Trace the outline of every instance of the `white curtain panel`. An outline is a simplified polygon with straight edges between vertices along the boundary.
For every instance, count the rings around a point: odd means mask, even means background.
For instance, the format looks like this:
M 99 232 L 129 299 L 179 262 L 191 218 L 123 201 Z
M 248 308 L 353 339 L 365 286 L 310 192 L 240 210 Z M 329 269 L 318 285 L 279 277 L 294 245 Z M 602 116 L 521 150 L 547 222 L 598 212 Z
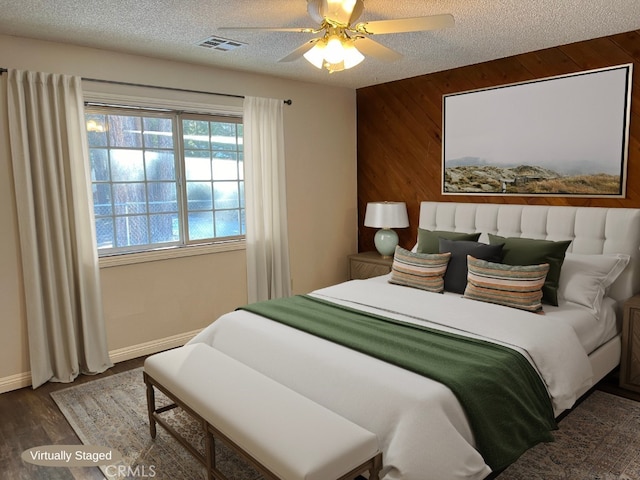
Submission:
M 291 295 L 286 199 L 283 118 L 283 100 L 252 97 L 245 97 L 244 102 L 245 201 L 246 205 L 246 240 L 248 299 L 250 303 L 269 299 L 286 297 Z
M 17 209 L 26 309 L 32 382 L 33 389 L 48 381 L 70 382 L 80 373 L 99 373 L 112 366 L 108 354 L 100 292 L 98 261 L 93 222 L 93 210 L 84 122 L 84 109 L 80 77 L 9 70 L 6 91 L 11 153 Z

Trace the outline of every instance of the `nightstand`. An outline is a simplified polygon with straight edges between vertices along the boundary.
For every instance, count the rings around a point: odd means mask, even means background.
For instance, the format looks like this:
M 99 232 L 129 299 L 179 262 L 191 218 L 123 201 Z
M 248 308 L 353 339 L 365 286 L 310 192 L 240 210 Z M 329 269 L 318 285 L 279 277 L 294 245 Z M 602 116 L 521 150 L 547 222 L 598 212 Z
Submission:
M 633 391 L 640 392 L 640 294 L 629 299 L 624 305 L 624 311 L 622 331 L 622 350 L 620 376 L 619 382 L 621 387 Z
M 349 279 L 365 279 L 390 273 L 394 257 L 384 258 L 377 252 L 373 251 L 371 252 L 365 252 L 357 254 L 349 255 Z

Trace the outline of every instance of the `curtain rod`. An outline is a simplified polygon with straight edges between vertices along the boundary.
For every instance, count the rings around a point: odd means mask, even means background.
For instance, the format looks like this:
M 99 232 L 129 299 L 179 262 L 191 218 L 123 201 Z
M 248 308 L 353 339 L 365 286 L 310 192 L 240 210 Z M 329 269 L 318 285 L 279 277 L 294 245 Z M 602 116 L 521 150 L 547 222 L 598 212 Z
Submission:
M 117 85 L 130 86 L 152 88 L 164 90 L 188 93 L 206 94 L 209 95 L 222 96 L 234 98 L 240 98 L 244 99 L 245 95 L 239 95 L 205 91 L 195 90 L 172 87 L 167 87 L 143 84 L 115 81 L 81 77 L 82 80 L 91 82 L 111 84 Z M 293 100 L 287 99 L 283 101 L 286 105 L 291 105 Z M 0 74 L 7 72 L 9 70 L 5 68 L 0 68 Z

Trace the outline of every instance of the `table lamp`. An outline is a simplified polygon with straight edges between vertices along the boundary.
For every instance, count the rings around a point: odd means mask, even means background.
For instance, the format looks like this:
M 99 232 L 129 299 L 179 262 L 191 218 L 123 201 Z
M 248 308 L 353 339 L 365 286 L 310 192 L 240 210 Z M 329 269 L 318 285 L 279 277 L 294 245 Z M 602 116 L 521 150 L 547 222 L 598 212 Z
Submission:
M 403 202 L 384 202 L 369 202 L 367 205 L 364 222 L 364 226 L 368 227 L 381 228 L 375 233 L 374 241 L 377 251 L 384 257 L 392 257 L 398 242 L 398 235 L 392 228 L 405 228 L 409 226 L 406 204 Z

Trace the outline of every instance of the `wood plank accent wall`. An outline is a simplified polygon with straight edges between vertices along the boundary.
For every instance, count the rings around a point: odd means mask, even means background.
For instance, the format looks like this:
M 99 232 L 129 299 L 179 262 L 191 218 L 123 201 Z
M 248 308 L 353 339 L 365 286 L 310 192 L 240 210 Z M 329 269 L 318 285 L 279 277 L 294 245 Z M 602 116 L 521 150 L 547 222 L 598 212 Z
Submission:
M 441 201 L 615 207 L 640 207 L 640 30 L 576 43 L 388 83 L 357 89 L 357 140 L 358 146 L 357 163 L 359 231 L 359 251 L 373 250 L 374 228 L 362 227 L 367 201 L 405 201 L 408 208 L 410 228 L 396 230 L 400 237 L 400 245 L 410 249 L 415 244 L 420 202 L 426 200 Z M 459 196 L 441 195 L 442 95 L 623 64 L 634 63 L 632 94 L 632 106 L 627 174 L 626 198 L 607 198 Z

